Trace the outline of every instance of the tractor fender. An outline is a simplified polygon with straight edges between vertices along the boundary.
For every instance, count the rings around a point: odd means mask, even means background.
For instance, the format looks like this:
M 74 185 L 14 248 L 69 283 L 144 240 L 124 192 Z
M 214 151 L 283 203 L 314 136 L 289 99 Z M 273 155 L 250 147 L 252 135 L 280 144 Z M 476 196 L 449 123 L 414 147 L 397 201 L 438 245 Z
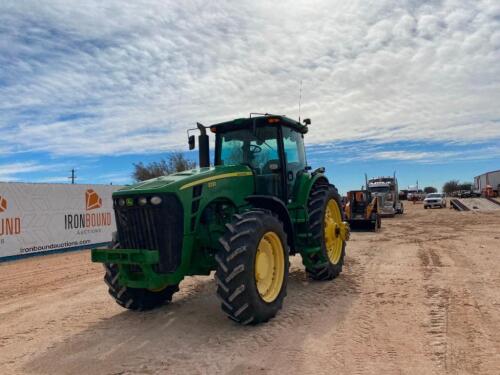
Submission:
M 277 215 L 282 223 L 283 223 L 284 229 L 287 234 L 287 242 L 290 249 L 291 254 L 295 254 L 295 249 L 294 245 L 295 241 L 295 236 L 294 229 L 290 215 L 287 208 L 283 202 L 278 198 L 273 196 L 259 195 L 249 195 L 246 199 L 253 207 L 257 208 L 261 208 L 270 210 Z
M 325 184 L 329 184 L 328 180 L 324 174 L 315 171 L 315 174 L 304 174 L 300 176 L 298 189 L 294 195 L 296 203 L 306 207 L 310 194 L 312 188 L 316 183 L 320 182 Z

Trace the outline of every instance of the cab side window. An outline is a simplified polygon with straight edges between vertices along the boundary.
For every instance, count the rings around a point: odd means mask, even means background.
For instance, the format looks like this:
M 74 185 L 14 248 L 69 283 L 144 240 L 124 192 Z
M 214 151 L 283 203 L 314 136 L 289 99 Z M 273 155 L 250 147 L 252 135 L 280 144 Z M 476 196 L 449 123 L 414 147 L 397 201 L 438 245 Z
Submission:
M 301 133 L 294 131 L 287 127 L 283 127 L 283 136 L 285 156 L 286 158 L 287 168 L 296 170 L 297 169 L 305 169 L 305 155 L 303 137 Z
M 291 197 L 297 176 L 297 172 L 304 170 L 306 165 L 303 134 L 293 130 L 289 127 L 283 126 L 282 128 L 286 169 L 285 177 L 287 181 L 288 189 L 288 197 Z

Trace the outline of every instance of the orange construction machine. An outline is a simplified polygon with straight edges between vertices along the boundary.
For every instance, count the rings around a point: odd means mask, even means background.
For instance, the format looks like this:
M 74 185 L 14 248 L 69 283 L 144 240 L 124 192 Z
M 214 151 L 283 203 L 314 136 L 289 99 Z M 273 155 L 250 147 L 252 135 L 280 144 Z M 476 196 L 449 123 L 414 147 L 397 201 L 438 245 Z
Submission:
M 374 195 L 368 190 L 354 190 L 348 192 L 345 207 L 345 211 L 346 219 L 352 227 L 361 226 L 369 226 L 372 230 L 377 231 L 381 226 L 381 215 L 378 197 Z

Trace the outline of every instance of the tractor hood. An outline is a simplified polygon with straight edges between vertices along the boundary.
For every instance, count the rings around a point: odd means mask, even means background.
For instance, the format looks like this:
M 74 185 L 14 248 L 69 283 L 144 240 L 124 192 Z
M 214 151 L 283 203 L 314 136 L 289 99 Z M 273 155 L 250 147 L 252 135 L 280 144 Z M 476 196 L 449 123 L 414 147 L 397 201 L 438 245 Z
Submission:
M 115 192 L 113 196 L 131 195 L 148 193 L 169 192 L 176 192 L 200 184 L 227 178 L 245 176 L 249 176 L 253 174 L 249 167 L 242 165 L 234 166 L 219 166 L 194 169 L 156 178 L 125 187 Z

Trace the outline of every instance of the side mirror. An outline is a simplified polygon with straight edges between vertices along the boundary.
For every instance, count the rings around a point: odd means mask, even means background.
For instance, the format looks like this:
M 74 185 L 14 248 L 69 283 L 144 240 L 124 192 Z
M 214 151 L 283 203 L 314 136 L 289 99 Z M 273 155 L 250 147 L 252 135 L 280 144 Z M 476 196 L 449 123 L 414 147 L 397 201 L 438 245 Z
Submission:
M 195 147 L 195 137 L 194 135 L 190 135 L 188 138 L 188 140 L 189 150 L 193 150 Z
M 308 118 L 307 118 L 303 120 L 304 125 L 306 125 L 306 126 L 311 124 L 311 120 Z

